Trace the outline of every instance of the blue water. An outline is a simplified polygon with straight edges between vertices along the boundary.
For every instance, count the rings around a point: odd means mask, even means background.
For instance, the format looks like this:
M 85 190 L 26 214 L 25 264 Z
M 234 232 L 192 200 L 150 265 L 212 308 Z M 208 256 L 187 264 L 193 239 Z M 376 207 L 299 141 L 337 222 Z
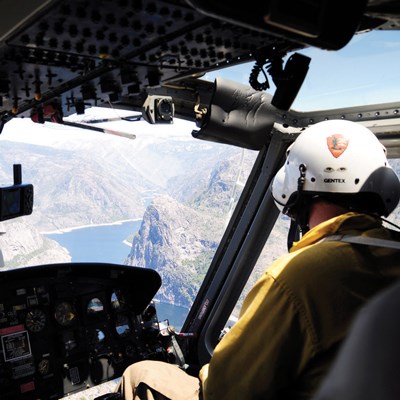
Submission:
M 101 262 L 122 264 L 129 254 L 131 247 L 122 242 L 137 232 L 141 225 L 141 221 L 129 221 L 118 224 L 88 227 L 82 228 L 59 234 L 46 234 L 47 237 L 56 241 L 62 246 L 66 248 L 70 253 L 72 262 Z M 177 331 L 180 331 L 189 309 L 165 303 L 156 303 L 157 314 L 160 321 L 168 320 L 170 325 L 173 325 Z
M 142 221 L 138 221 L 130 221 L 119 224 L 98 226 L 76 229 L 60 234 L 47 234 L 46 236 L 56 241 L 62 246 L 66 248 L 70 253 L 72 262 L 106 262 L 122 264 L 130 252 L 130 247 L 126 244 L 122 242 L 129 236 L 137 232 Z

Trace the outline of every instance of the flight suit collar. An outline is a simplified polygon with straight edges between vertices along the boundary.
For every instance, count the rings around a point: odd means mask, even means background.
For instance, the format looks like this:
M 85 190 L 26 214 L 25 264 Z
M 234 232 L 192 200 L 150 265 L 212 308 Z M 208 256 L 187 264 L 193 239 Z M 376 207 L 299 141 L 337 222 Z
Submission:
M 321 223 L 310 230 L 297 242 L 296 241 L 290 250 L 291 253 L 305 247 L 315 243 L 328 236 L 347 231 L 362 230 L 362 231 L 378 227 L 382 225 L 382 221 L 378 217 L 354 212 L 349 212 L 330 219 Z

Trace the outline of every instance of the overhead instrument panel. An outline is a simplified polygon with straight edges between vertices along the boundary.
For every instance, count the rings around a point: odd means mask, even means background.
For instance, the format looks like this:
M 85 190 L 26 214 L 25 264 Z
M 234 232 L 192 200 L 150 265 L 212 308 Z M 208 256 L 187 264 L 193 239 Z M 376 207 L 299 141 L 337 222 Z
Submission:
M 0 273 L 0 382 L 2 399 L 56 399 L 120 376 L 126 367 L 134 362 L 145 359 L 158 359 L 166 361 L 171 359 L 165 348 L 165 337 L 160 337 L 157 314 L 152 300 L 161 283 L 159 275 L 153 270 L 108 264 L 60 264 L 11 270 Z
M 281 64 L 285 56 L 310 45 L 328 49 L 338 49 L 345 45 L 357 29 L 362 32 L 371 29 L 397 29 L 400 25 L 399 9 L 390 1 L 358 0 L 345 12 L 348 2 L 335 0 L 303 1 L 276 0 L 264 2 L 250 1 L 245 5 L 228 1 L 184 0 L 22 0 L 17 2 L 9 0 L 0 2 L 2 21 L 0 28 L 0 131 L 7 121 L 17 116 L 33 116 L 34 122 L 60 122 L 64 116 L 75 113 L 83 114 L 86 106 L 112 106 L 141 112 L 146 96 L 160 89 L 169 91 L 167 95 L 183 99 L 175 105 L 175 111 L 192 120 L 196 115 L 193 105 L 206 105 L 203 99 L 199 99 L 199 87 L 196 78 L 206 72 L 254 60 L 256 68 L 249 74 L 249 83 L 254 88 L 269 88 L 266 72 L 271 73 L 275 86 L 280 87 L 298 67 L 282 71 Z M 338 34 L 337 19 L 342 25 Z M 186 103 L 191 105 L 189 116 Z
M 13 29 L 3 33 L 4 41 L 0 46 L 0 112 L 4 120 L 14 116 L 29 115 L 31 109 L 52 102 L 53 120 L 59 117 L 54 113 L 57 109 L 65 116 L 76 112 L 83 113 L 86 106 L 125 104 L 141 107 L 146 97 L 145 89 L 199 74 L 212 69 L 252 60 L 254 51 L 273 42 L 274 49 L 285 51 L 299 46 L 290 44 L 283 39 L 271 38 L 266 34 L 230 24 L 204 15 L 193 8 L 184 0 L 167 1 L 139 0 L 100 0 L 54 1 L 41 2 L 45 5 L 33 11 L 31 1 L 18 3 L 20 19 Z M 1 10 L 2 15 L 8 15 L 9 9 Z

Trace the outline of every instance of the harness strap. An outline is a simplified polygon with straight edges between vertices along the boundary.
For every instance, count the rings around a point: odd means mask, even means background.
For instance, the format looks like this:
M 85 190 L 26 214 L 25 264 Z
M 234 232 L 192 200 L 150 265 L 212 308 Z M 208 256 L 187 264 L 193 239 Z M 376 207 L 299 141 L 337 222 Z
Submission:
M 398 249 L 400 250 L 400 242 L 398 241 L 383 239 L 369 237 L 353 235 L 332 235 L 324 238 L 320 241 L 341 241 L 349 243 L 366 245 L 369 246 L 374 246 L 387 248 Z

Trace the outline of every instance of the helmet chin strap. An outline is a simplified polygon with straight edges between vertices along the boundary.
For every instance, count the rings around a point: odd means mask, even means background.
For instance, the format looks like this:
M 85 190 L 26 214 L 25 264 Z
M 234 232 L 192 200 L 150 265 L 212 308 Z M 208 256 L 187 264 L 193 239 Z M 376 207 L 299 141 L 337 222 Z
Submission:
M 298 188 L 297 186 L 298 193 L 301 193 L 303 191 L 303 187 L 305 182 L 305 175 L 306 169 L 307 169 L 305 164 L 300 164 L 299 168 L 300 176 L 298 179 Z
M 293 245 L 293 243 L 299 240 L 300 240 L 300 233 L 301 231 L 299 226 L 297 222 L 293 219 L 292 218 L 290 225 L 287 240 L 287 248 L 289 252 L 291 248 Z
M 308 229 L 308 208 L 306 204 L 302 205 L 301 204 L 303 188 L 305 182 L 306 164 L 300 164 L 299 169 L 300 175 L 297 182 L 297 192 L 293 201 L 291 201 L 289 206 L 288 204 L 282 212 L 290 214 L 290 210 L 297 209 L 294 218 L 292 217 L 287 239 L 287 245 L 289 251 L 292 246 L 294 242 L 299 240 L 301 233 L 305 233 Z

